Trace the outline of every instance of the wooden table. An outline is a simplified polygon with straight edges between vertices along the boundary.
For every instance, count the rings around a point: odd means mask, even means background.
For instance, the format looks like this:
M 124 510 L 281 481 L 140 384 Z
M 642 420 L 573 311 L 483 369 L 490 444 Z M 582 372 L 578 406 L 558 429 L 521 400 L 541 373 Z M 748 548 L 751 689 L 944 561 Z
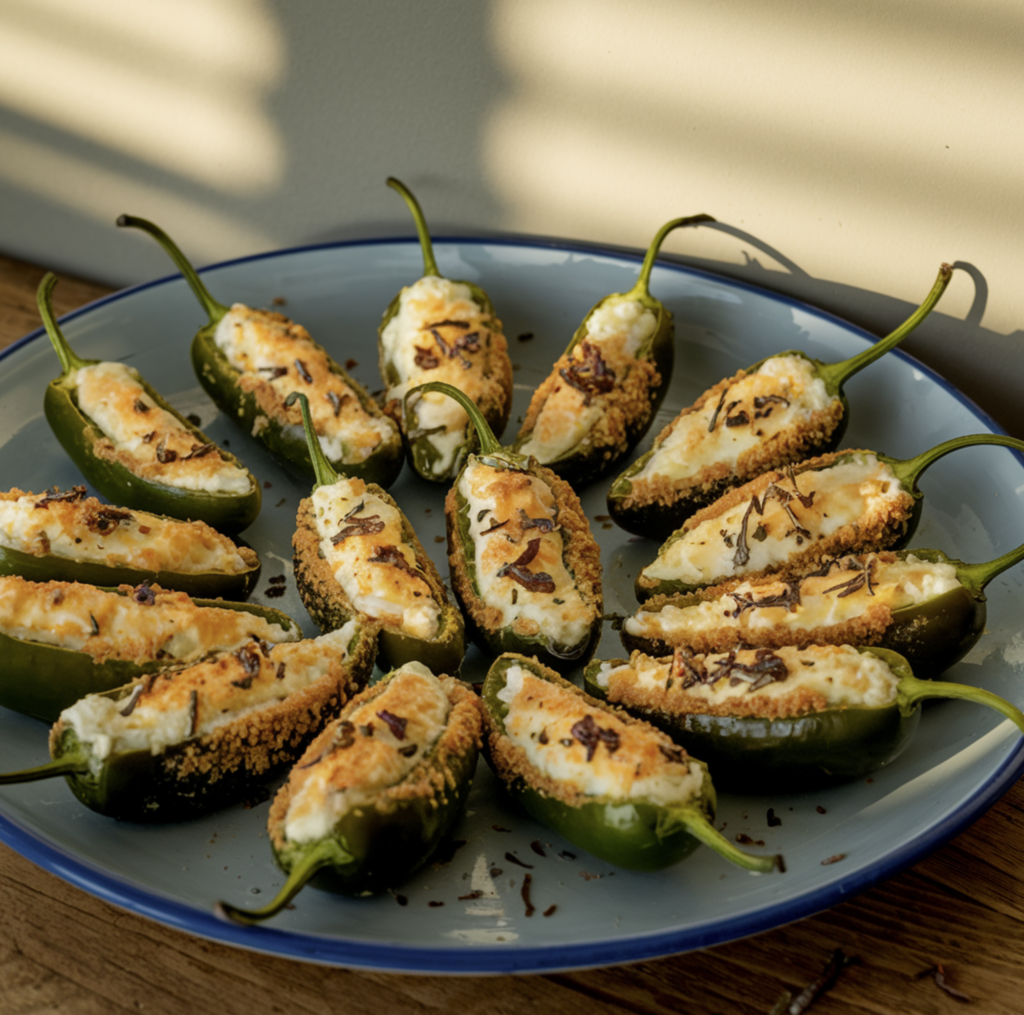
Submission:
M 785 990 L 795 995 L 820 975 L 837 948 L 856 961 L 844 968 L 835 986 L 812 1004 L 813 1015 L 848 1015 L 961 1012 L 969 999 L 985 1015 L 1019 1015 L 1024 1009 L 1024 846 L 1018 830 L 1024 827 L 1024 786 L 1018 784 L 970 829 L 914 867 L 830 911 L 754 938 L 672 958 L 619 967 L 554 975 L 483 978 L 397 975 L 330 968 L 263 956 L 204 941 L 121 911 L 69 885 L 0 844 L 0 1015 L 46 1012 L 113 1015 L 129 1012 L 217 1015 L 308 1012 L 353 1014 L 390 1012 L 520 1013 L 531 1010 L 570 1015 L 598 1015 L 611 1012 L 767 1015 Z M 43 270 L 0 256 L 0 349 L 40 325 L 34 293 Z M 58 315 L 110 292 L 108 286 L 63 278 L 54 295 Z

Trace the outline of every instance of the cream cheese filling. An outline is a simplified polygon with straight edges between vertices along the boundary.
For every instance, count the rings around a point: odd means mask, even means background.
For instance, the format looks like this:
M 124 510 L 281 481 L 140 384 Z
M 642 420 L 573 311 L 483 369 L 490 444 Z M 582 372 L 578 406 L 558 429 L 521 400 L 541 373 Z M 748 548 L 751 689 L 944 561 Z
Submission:
M 613 802 L 645 801 L 661 806 L 689 803 L 700 794 L 704 774 L 698 766 L 688 765 L 682 752 L 676 761 L 662 750 L 668 738 L 645 724 L 627 724 L 614 715 L 587 704 L 580 695 L 534 676 L 526 668 L 513 664 L 505 672 L 505 686 L 496 696 L 509 707 L 503 724 L 510 741 L 523 752 L 531 765 L 547 778 L 570 784 L 584 796 L 609 799 Z
M 884 517 L 888 508 L 902 497 L 900 482 L 887 464 L 870 453 L 853 455 L 849 460 L 780 480 L 775 486 L 780 496 L 773 495 L 770 488 L 759 498 L 747 499 L 689 529 L 678 538 L 672 538 L 662 547 L 656 560 L 642 572 L 648 578 L 703 586 L 728 577 L 780 565 L 803 546 L 828 536 L 848 524 L 863 523 L 867 519 Z M 810 505 L 799 498 L 813 495 Z M 748 556 L 740 560 L 741 551 Z
M 431 640 L 437 636 L 442 609 L 435 599 L 425 577 L 418 567 L 413 547 L 406 542 L 402 529 L 402 514 L 396 507 L 369 491 L 363 480 L 343 478 L 333 485 L 318 487 L 311 497 L 321 550 L 337 581 L 356 610 L 419 639 Z
M 135 369 L 122 363 L 104 362 L 79 368 L 74 377 L 79 408 L 110 441 L 114 449 L 137 463 L 147 478 L 181 489 L 217 493 L 247 494 L 251 488 L 251 479 L 248 473 L 220 455 L 216 447 L 203 452 L 203 446 L 172 414 L 155 404 L 145 390 Z
M 327 837 L 346 814 L 361 807 L 372 807 L 377 794 L 403 781 L 432 750 L 444 732 L 452 706 L 441 682 L 423 665 L 413 661 L 392 674 L 382 692 L 357 705 L 347 707 L 332 727 L 335 734 L 317 762 L 292 772 L 291 796 L 284 824 L 285 839 L 294 843 L 312 842 Z

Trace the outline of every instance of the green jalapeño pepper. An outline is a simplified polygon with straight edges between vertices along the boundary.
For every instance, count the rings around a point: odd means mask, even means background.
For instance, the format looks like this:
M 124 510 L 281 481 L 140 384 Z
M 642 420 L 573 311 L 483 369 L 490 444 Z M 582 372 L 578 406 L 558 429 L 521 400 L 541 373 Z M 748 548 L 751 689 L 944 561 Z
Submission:
M 531 455 L 574 485 L 597 477 L 627 455 L 648 430 L 671 379 L 674 354 L 674 321 L 672 313 L 649 292 L 650 273 L 665 237 L 676 228 L 715 221 L 710 215 L 699 215 L 668 221 L 658 232 L 647 251 L 638 279 L 631 291 L 606 296 L 590 310 L 546 380 L 535 391 L 514 446 L 522 454 Z
M 507 423 L 512 404 L 512 367 L 502 326 L 486 293 L 473 283 L 446 279 L 438 270 L 425 220 L 416 199 L 402 183 L 390 177 L 386 182 L 403 197 L 414 217 L 424 258 L 424 276 L 398 294 L 386 310 L 378 330 L 380 369 L 385 386 L 384 409 L 402 428 L 410 463 L 424 479 L 445 483 L 455 476 L 467 452 L 474 449 L 474 430 L 462 409 L 441 396 L 431 396 L 413 406 L 403 402 L 406 391 L 429 380 L 446 381 L 464 390 L 483 413 L 492 429 L 500 435 Z
M 261 909 L 249 911 L 222 901 L 215 911 L 223 917 L 246 925 L 269 918 L 281 911 L 307 882 L 326 890 L 357 896 L 396 887 L 429 859 L 462 814 L 476 766 L 482 723 L 480 701 L 466 684 L 447 676 L 438 677 L 415 661 L 390 674 L 351 701 L 305 753 L 272 804 L 267 829 L 275 860 L 288 876 L 277 898 Z
M 162 671 L 105 693 L 89 695 L 62 712 L 50 735 L 51 762 L 22 772 L 0 775 L 0 785 L 64 775 L 77 799 L 96 812 L 124 821 L 167 822 L 195 817 L 254 796 L 262 784 L 287 769 L 365 680 L 373 668 L 375 629 L 353 625 L 313 640 L 281 645 L 252 640 L 234 652 L 222 652 L 189 667 Z
M 303 477 L 312 478 L 313 468 L 298 412 L 287 407 L 284 400 L 293 389 L 305 392 L 310 400 L 315 431 L 326 456 L 336 470 L 388 487 L 396 478 L 403 463 L 401 437 L 395 424 L 383 414 L 370 395 L 300 326 L 281 314 L 237 304 L 227 307 L 214 299 L 193 267 L 167 234 L 146 219 L 122 215 L 117 225 L 139 228 L 154 237 L 176 264 L 210 319 L 197 333 L 190 348 L 193 367 L 202 386 L 221 411 L 267 448 L 279 461 Z
M 458 673 L 465 651 L 464 621 L 459 610 L 451 600 L 434 563 L 426 553 L 404 513 L 383 489 L 360 479 L 337 475 L 321 452 L 312 433 L 305 394 L 296 394 L 307 431 L 317 482 L 310 497 L 300 501 L 293 541 L 295 582 L 305 607 L 323 631 L 338 627 L 354 616 L 372 619 L 381 625 L 380 653 L 388 665 L 395 666 L 416 659 L 438 671 Z
M 924 500 L 916 482 L 929 466 L 955 449 L 988 443 L 1024 451 L 1024 442 L 1004 435 L 987 433 L 952 438 L 910 459 L 900 460 L 866 450 L 837 451 L 781 470 L 773 470 L 729 492 L 688 519 L 659 549 L 656 560 L 639 573 L 634 588 L 641 602 L 654 595 L 670 595 L 770 573 L 796 573 L 843 554 L 905 547 L 918 523 Z
M 831 645 L 802 648 L 741 648 L 722 654 L 695 654 L 683 648 L 667 658 L 653 658 L 636 651 L 630 659 L 591 663 L 584 678 L 586 691 L 653 723 L 706 760 L 719 787 L 742 792 L 800 792 L 831 783 L 863 777 L 890 763 L 905 749 L 919 722 L 921 702 L 928 699 L 961 699 L 989 706 L 1024 730 L 1024 715 L 1015 706 L 987 690 L 960 684 L 917 679 L 903 656 L 884 649 Z
M 661 656 L 678 647 L 700 652 L 724 652 L 739 646 L 777 648 L 784 645 L 829 644 L 875 645 L 901 653 L 920 677 L 931 677 L 956 664 L 977 642 L 983 632 L 987 613 L 984 587 L 995 577 L 1024 558 L 1024 545 L 991 561 L 971 564 L 949 558 L 939 550 L 921 549 L 853 555 L 828 561 L 814 570 L 799 575 L 769 576 L 708 588 L 692 594 L 652 598 L 622 626 L 625 647 Z
M 464 407 L 479 435 L 480 454 L 470 455 L 449 492 L 445 504 L 449 562 L 453 587 L 479 645 L 492 656 L 507 651 L 525 652 L 560 670 L 585 662 L 594 650 L 601 634 L 602 602 L 600 551 L 579 500 L 567 482 L 536 461 L 501 447 L 476 406 L 460 391 L 437 381 L 408 392 L 408 402 L 431 390 L 452 397 Z
M 664 539 L 696 511 L 712 503 L 726 491 L 767 471 L 835 450 L 845 432 L 850 408 L 842 387 L 847 380 L 897 345 L 925 319 L 947 287 L 953 269 L 944 263 L 934 286 L 919 310 L 883 340 L 845 361 L 826 364 L 795 349 L 769 357 L 710 388 L 671 422 L 656 439 L 653 448 L 630 466 L 613 484 L 607 498 L 611 517 L 630 533 Z
M 781 856 L 755 856 L 743 852 L 713 826 L 717 798 L 705 764 L 694 759 L 656 728 L 588 695 L 536 661 L 510 653 L 498 659 L 489 670 L 482 692 L 486 723 L 484 750 L 490 765 L 514 798 L 531 816 L 600 859 L 628 869 L 654 871 L 676 864 L 703 842 L 731 862 L 749 870 L 765 873 L 784 869 Z
M 194 662 L 217 650 L 234 650 L 256 638 L 271 643 L 297 641 L 302 632 L 292 619 L 276 610 L 251 604 L 191 599 L 188 595 L 143 584 L 114 591 L 76 583 L 54 581 L 35 583 L 16 576 L 0 577 L 0 656 L 5 662 L 0 674 L 0 705 L 53 723 L 61 711 L 88 694 L 115 688 L 139 677 L 175 666 Z
M 33 581 L 62 580 L 106 586 L 135 585 L 147 582 L 206 598 L 246 599 L 256 584 L 260 571 L 260 560 L 252 548 L 237 545 L 204 522 L 180 520 L 104 504 L 95 498 L 87 497 L 85 485 L 64 492 L 54 488 L 41 496 L 16 489 L 0 494 L 0 575 L 17 575 Z
M 57 279 L 51 272 L 42 279 L 38 291 L 38 306 L 49 337 L 63 368 L 63 374 L 48 385 L 44 399 L 45 416 L 57 439 L 88 481 L 113 503 L 181 518 L 201 520 L 218 529 L 241 531 L 253 522 L 261 509 L 261 490 L 257 481 L 236 458 L 209 441 L 205 434 L 175 411 L 132 368 L 121 363 L 80 359 L 67 344 L 52 312 L 51 293 Z

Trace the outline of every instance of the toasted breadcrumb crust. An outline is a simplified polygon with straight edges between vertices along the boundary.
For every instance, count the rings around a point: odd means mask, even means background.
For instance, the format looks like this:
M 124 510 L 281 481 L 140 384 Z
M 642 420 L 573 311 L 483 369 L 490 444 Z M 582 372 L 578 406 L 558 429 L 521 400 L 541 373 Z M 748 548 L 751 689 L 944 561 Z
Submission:
M 623 362 L 617 359 L 611 364 L 616 371 L 617 380 L 612 390 L 591 396 L 600 404 L 601 412 L 596 422 L 577 447 L 567 452 L 570 457 L 586 456 L 588 467 L 597 473 L 623 456 L 650 425 L 657 393 L 663 378 L 652 361 L 630 357 Z M 529 438 L 547 401 L 555 391 L 566 384 L 560 372 L 569 368 L 574 361 L 570 350 L 559 358 L 549 375 L 534 392 L 516 443 L 520 447 Z
M 689 714 L 698 714 L 729 717 L 788 718 L 826 711 L 830 707 L 827 698 L 820 692 L 804 687 L 797 688 L 785 695 L 760 695 L 746 691 L 718 702 L 713 703 L 702 697 L 690 694 L 678 682 L 669 687 L 642 687 L 633 682 L 628 683 L 620 678 L 609 690 L 609 701 L 628 709 L 635 708 L 670 719 Z M 672 657 L 653 656 L 634 650 L 628 662 L 629 667 L 653 663 L 671 667 Z M 696 663 L 702 663 L 705 651 L 697 653 Z
M 768 648 L 773 649 L 789 646 L 803 648 L 818 644 L 871 646 L 880 644 L 892 622 L 892 612 L 888 604 L 871 604 L 862 616 L 840 623 L 801 630 L 780 625 L 752 630 L 731 625 L 726 617 L 715 631 L 675 632 L 665 631 L 661 638 L 631 634 L 624 629 L 620 635 L 625 646 L 658 657 L 682 646 L 700 654 L 726 652 L 738 647 Z M 640 612 L 644 614 L 658 614 L 666 605 L 684 608 L 694 605 L 698 596 L 666 595 L 654 597 L 647 601 Z M 712 589 L 704 589 L 699 596 L 700 600 L 717 598 Z M 716 587 L 719 595 L 726 594 L 729 585 Z M 765 583 L 777 580 L 773 576 Z
M 373 809 L 382 814 L 393 813 L 408 801 L 424 800 L 434 807 L 445 806 L 448 793 L 457 790 L 459 762 L 481 746 L 484 710 L 479 698 L 469 685 L 449 676 L 439 676 L 439 680 L 448 698 L 451 708 L 445 728 L 433 749 L 399 782 L 380 791 L 372 802 Z M 268 836 L 276 854 L 292 846 L 283 833 L 291 800 L 293 776 L 315 762 L 330 745 L 341 722 L 363 704 L 374 699 L 384 691 L 386 683 L 381 681 L 352 698 L 337 716 L 310 745 L 296 764 L 293 774 L 274 797 L 268 817 Z
M 538 465 L 532 473 L 552 490 L 557 509 L 555 521 L 563 536 L 563 560 L 585 604 L 592 606 L 595 616 L 600 616 L 603 610 L 602 571 L 599 546 L 594 537 L 578 496 L 569 484 L 547 467 Z M 448 555 L 452 585 L 460 603 L 470 619 L 480 630 L 495 635 L 501 628 L 502 610 L 487 604 L 474 586 L 465 562 L 476 558 L 474 548 L 464 544 L 459 522 L 457 482 L 449 490 L 445 503 Z M 517 634 L 527 637 L 537 634 L 535 623 L 521 621 L 513 629 Z
M 898 544 L 908 530 L 915 504 L 913 496 L 901 488 L 898 496 L 887 502 L 874 515 L 842 526 L 827 537 L 809 540 L 804 549 L 792 552 L 785 562 L 755 571 L 743 571 L 743 580 L 751 581 L 770 574 L 777 577 L 796 576 L 813 564 L 849 553 L 885 550 Z M 788 469 L 767 472 L 741 486 L 728 491 L 712 504 L 702 509 L 689 518 L 666 543 L 666 547 L 704 522 L 720 516 L 738 505 L 748 502 L 754 497 L 761 498 L 771 484 L 783 482 L 791 476 Z M 829 467 L 843 457 L 855 455 L 877 455 L 873 451 L 862 449 L 847 449 L 806 460 L 792 469 L 792 475 L 799 476 Z M 663 584 L 662 580 L 649 578 L 641 572 L 636 581 L 637 590 L 655 590 Z M 730 579 L 725 576 L 719 576 L 714 585 Z M 802 486 L 801 493 L 807 494 L 814 491 Z
M 569 782 L 547 776 L 530 763 L 524 750 L 516 745 L 485 707 L 483 711 L 485 725 L 484 748 L 492 768 L 499 779 L 507 786 L 523 785 L 543 796 L 554 798 L 572 807 L 604 803 L 622 803 L 617 798 L 586 795 Z M 623 709 L 590 696 L 533 657 L 507 652 L 501 659 L 521 666 L 541 678 L 571 692 L 580 699 L 582 707 L 612 715 L 627 725 L 643 727 L 653 739 L 663 746 L 669 757 L 678 757 L 680 761 L 688 761 L 687 753 L 667 735 L 650 724 L 631 715 Z
M 293 541 L 294 576 L 300 597 L 311 617 L 323 632 L 338 629 L 354 617 L 375 622 L 386 628 L 400 629 L 400 620 L 390 616 L 371 618 L 356 610 L 335 577 L 333 571 L 321 552 L 312 498 L 304 498 L 299 504 Z M 435 601 L 442 610 L 441 624 L 437 635 L 442 636 L 450 627 L 448 616 L 453 607 L 439 573 L 403 514 L 402 534 L 404 542 L 412 548 L 418 565 Z M 398 508 L 394 499 L 376 484 L 366 484 L 367 492 Z

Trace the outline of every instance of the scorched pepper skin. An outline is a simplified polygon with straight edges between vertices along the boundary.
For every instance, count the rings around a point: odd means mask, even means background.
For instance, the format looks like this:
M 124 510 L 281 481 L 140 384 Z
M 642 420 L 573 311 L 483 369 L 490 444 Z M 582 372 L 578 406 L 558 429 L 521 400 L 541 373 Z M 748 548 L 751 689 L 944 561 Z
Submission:
M 674 229 L 716 221 L 710 215 L 699 215 L 674 219 L 661 227 L 647 251 L 636 285 L 629 292 L 612 294 L 599 301 L 589 311 L 547 379 L 536 389 L 513 447 L 519 453 L 532 455 L 574 486 L 594 480 L 629 454 L 648 430 L 669 386 L 673 369 L 675 328 L 673 314 L 649 292 L 650 274 L 664 239 Z M 615 369 L 608 368 L 597 343 L 587 342 L 591 334 L 590 321 L 604 310 L 633 303 L 654 316 L 655 326 L 632 355 L 622 355 Z M 581 391 L 584 407 L 596 401 L 600 413 L 573 445 L 555 454 L 542 454 L 535 439 L 546 404 L 566 387 Z M 585 341 L 581 357 L 573 356 Z
M 862 352 L 846 360 L 827 364 L 795 349 L 762 360 L 704 392 L 693 405 L 683 410 L 656 438 L 653 447 L 616 478 L 607 495 L 608 510 L 614 521 L 627 531 L 644 537 L 665 539 L 697 511 L 712 503 L 726 491 L 764 472 L 836 450 L 848 425 L 850 406 L 843 389 L 846 381 L 897 345 L 913 331 L 931 311 L 949 284 L 953 267 L 943 263 L 931 292 L 915 313 L 889 335 Z M 659 489 L 645 493 L 637 478 L 660 452 L 673 431 L 688 415 L 716 406 L 709 428 L 730 428 L 733 424 L 726 411 L 729 390 L 740 381 L 757 373 L 769 361 L 795 357 L 809 364 L 814 378 L 820 379 L 829 402 L 806 421 L 793 421 L 744 453 L 736 463 L 711 463 L 708 474 L 674 481 L 671 492 Z M 739 428 L 755 426 L 758 413 L 772 414 L 774 399 L 787 405 L 789 400 L 777 394 L 768 394 L 763 410 L 740 411 Z
M 743 714 L 711 714 L 707 712 L 676 710 L 666 703 L 659 705 L 631 700 L 628 688 L 610 694 L 597 680 L 601 667 L 631 666 L 633 660 L 594 661 L 587 667 L 583 686 L 590 695 L 621 707 L 663 730 L 686 749 L 700 752 L 714 774 L 718 787 L 737 792 L 796 793 L 865 777 L 891 763 L 907 748 L 920 722 L 920 702 L 930 699 L 958 699 L 983 704 L 1010 719 L 1024 732 L 1024 715 L 1015 706 L 986 690 L 965 685 L 916 678 L 905 658 L 893 651 L 876 647 L 861 647 L 855 651 L 882 659 L 897 679 L 895 700 L 885 705 L 846 705 L 771 717 Z M 811 660 L 816 650 L 812 646 L 803 653 Z
M 218 447 L 215 452 L 220 458 L 247 472 L 249 488 L 246 494 L 185 489 L 140 477 L 115 457 L 97 452 L 104 435 L 79 408 L 75 375 L 80 368 L 93 365 L 99 361 L 81 359 L 70 349 L 53 316 L 50 295 L 57 278 L 50 272 L 41 282 L 38 292 L 38 304 L 47 332 L 64 369 L 63 374 L 48 385 L 44 397 L 44 412 L 54 435 L 88 482 L 105 497 L 117 504 L 178 518 L 204 521 L 220 531 L 237 532 L 247 528 L 259 514 L 262 497 L 260 485 L 235 456 Z M 213 446 L 205 434 L 183 417 L 140 377 L 141 387 L 155 405 L 174 416 L 183 429 L 193 435 L 197 447 Z
M 1024 441 L 997 433 L 982 433 L 949 439 L 910 459 L 899 460 L 879 453 L 856 449 L 830 453 L 778 471 L 771 471 L 729 492 L 691 518 L 661 545 L 654 563 L 639 571 L 633 588 L 640 603 L 654 596 L 685 594 L 738 579 L 770 574 L 788 575 L 813 568 L 814 564 L 843 554 L 905 548 L 917 528 L 923 507 L 923 495 L 916 482 L 929 466 L 954 450 L 979 445 L 998 445 L 1024 452 Z M 898 484 L 900 503 L 894 501 L 887 515 L 869 521 L 862 518 L 844 525 L 824 538 L 817 532 L 800 528 L 804 520 L 797 512 L 802 502 L 805 508 L 823 505 L 814 484 L 819 477 L 827 477 L 829 470 L 871 456 L 890 470 Z M 698 526 L 715 523 L 731 506 L 750 501 L 734 555 L 727 569 L 692 580 L 650 574 L 679 541 L 686 540 Z M 752 539 L 758 539 L 756 527 L 762 511 L 754 512 L 759 502 L 764 509 L 771 500 L 772 487 L 778 492 L 778 501 L 791 506 L 793 526 L 785 537 L 797 536 L 792 547 L 761 568 L 748 564 Z M 784 486 L 788 482 L 793 486 L 792 492 Z
M 63 775 L 76 798 L 93 811 L 116 820 L 141 823 L 162 823 L 192 819 L 243 801 L 260 792 L 263 785 L 287 769 L 369 675 L 375 654 L 376 627 L 372 625 L 355 630 L 339 680 L 322 680 L 291 696 L 264 703 L 212 731 L 164 746 L 158 753 L 147 749 L 114 750 L 98 759 L 90 742 L 81 740 L 73 727 L 60 718 L 50 731 L 51 762 L 25 771 L 0 775 L 0 784 L 12 784 Z M 131 706 L 141 688 L 139 680 L 95 695 Z
M 60 713 L 86 695 L 118 688 L 141 676 L 157 672 L 175 664 L 174 659 L 156 658 L 141 662 L 112 658 L 99 663 L 88 653 L 41 642 L 22 639 L 0 632 L 0 657 L 5 661 L 0 677 L 0 706 L 50 722 L 56 721 Z M 195 599 L 196 606 L 247 612 L 275 624 L 299 637 L 301 632 L 297 623 L 282 612 L 255 604 Z M 106 589 L 100 591 L 125 595 L 133 594 L 129 589 Z
M 482 726 L 482 711 L 479 699 L 468 685 L 449 677 L 440 677 L 452 710 L 438 740 L 413 768 L 395 784 L 374 790 L 365 803 L 345 811 L 326 835 L 307 841 L 290 841 L 286 833 L 286 821 L 292 793 L 290 780 L 274 800 L 268 822 L 268 832 L 275 861 L 287 875 L 286 883 L 272 902 L 258 910 L 245 909 L 223 902 L 216 904 L 217 915 L 241 924 L 252 924 L 275 916 L 307 884 L 329 892 L 355 896 L 380 892 L 403 883 L 429 858 L 461 818 L 476 769 Z M 343 746 L 344 724 L 359 706 L 379 700 L 398 671 L 394 671 L 353 699 L 299 760 L 293 772 L 312 767 Z
M 460 610 L 452 602 L 436 568 L 424 549 L 407 518 L 393 499 L 381 488 L 371 484 L 366 487 L 367 492 L 379 498 L 401 514 L 402 541 L 412 548 L 417 564 L 418 576 L 425 582 L 440 610 L 437 634 L 429 639 L 418 637 L 382 621 L 379 642 L 381 656 L 390 667 L 416 660 L 439 672 L 458 673 L 465 653 L 465 626 Z M 324 631 L 338 628 L 352 618 L 364 616 L 353 604 L 323 558 L 311 499 L 300 502 L 293 545 L 295 581 L 301 598 L 312 619 Z M 295 396 L 300 403 L 317 481 L 314 489 L 335 484 L 340 480 L 314 441 L 308 418 L 308 405 L 303 394 Z
M 212 297 L 199 275 L 166 233 L 154 224 L 138 217 L 123 215 L 118 220 L 117 225 L 139 228 L 153 236 L 174 261 L 209 317 L 209 323 L 198 330 L 192 342 L 190 352 L 193 367 L 200 384 L 219 409 L 248 435 L 258 440 L 274 457 L 291 471 L 304 478 L 312 478 L 314 473 L 305 435 L 299 421 L 283 419 L 260 401 L 255 390 L 240 383 L 242 376 L 215 342 L 214 335 L 220 322 L 230 310 Z M 361 461 L 331 460 L 335 470 L 387 487 L 396 479 L 403 465 L 402 440 L 396 427 L 368 457 Z M 355 396 L 364 412 L 375 419 L 385 421 L 380 408 L 365 389 L 330 357 L 329 368 Z
M 479 454 L 470 456 L 446 497 L 445 507 L 452 586 L 466 616 L 473 638 L 492 657 L 507 652 L 529 653 L 560 672 L 585 662 L 592 655 L 600 638 L 603 606 L 600 552 L 578 498 L 570 485 L 544 466 L 502 447 L 479 411 L 463 393 L 441 382 L 432 382 L 409 391 L 408 401 L 427 391 L 439 391 L 460 402 L 476 428 L 480 445 Z M 563 536 L 562 560 L 584 605 L 589 608 L 590 621 L 574 642 L 561 643 L 539 628 L 533 632 L 517 621 L 503 626 L 493 615 L 495 608 L 482 593 L 477 564 L 477 549 L 469 529 L 469 504 L 459 491 L 461 478 L 476 463 L 499 474 L 512 473 L 532 477 L 548 488 L 556 509 L 553 526 Z M 521 581 L 551 579 L 551 575 L 520 572 Z M 523 551 L 529 556 L 529 541 L 524 536 Z
M 261 570 L 261 561 L 250 547 L 238 547 L 246 565 L 241 571 L 177 571 L 166 568 L 154 570 L 122 564 L 68 557 L 49 552 L 33 553 L 0 544 L 0 575 L 18 575 L 28 580 L 42 582 L 53 580 L 82 583 L 107 587 L 148 583 L 184 592 L 196 598 L 210 599 L 225 598 L 237 601 L 245 601 L 256 586 Z M 113 510 L 115 517 L 121 508 L 110 509 L 93 500 L 96 510 Z M 78 487 L 62 496 L 75 495 L 79 490 L 84 498 L 85 487 Z M 43 501 L 47 495 L 39 495 Z
M 626 723 L 638 723 L 657 738 L 662 735 L 645 723 L 584 692 L 532 658 L 509 653 L 493 662 L 481 692 L 485 713 L 484 755 L 510 794 L 531 816 L 597 857 L 629 870 L 658 871 L 682 861 L 703 842 L 729 861 L 747 869 L 765 873 L 785 869 L 781 856 L 757 856 L 745 853 L 713 827 L 717 798 L 705 764 L 675 749 L 667 737 L 661 751 L 678 755 L 703 773 L 699 793 L 686 803 L 659 804 L 643 799 L 609 797 L 587 798 L 576 790 L 558 794 L 541 788 L 547 778 L 518 756 L 521 752 L 510 742 L 504 726 L 510 707 L 497 696 L 504 688 L 510 667 L 522 667 L 527 673 L 572 694 L 590 714 L 610 713 Z

